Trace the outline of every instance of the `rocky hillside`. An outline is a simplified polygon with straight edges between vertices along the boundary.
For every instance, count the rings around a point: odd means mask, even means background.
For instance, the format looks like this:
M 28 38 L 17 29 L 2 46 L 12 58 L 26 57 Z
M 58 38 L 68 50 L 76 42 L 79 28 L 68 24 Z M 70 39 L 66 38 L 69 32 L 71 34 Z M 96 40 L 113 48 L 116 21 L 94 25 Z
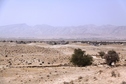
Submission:
M 2 38 L 4 37 L 17 38 L 21 37 L 19 38 L 42 38 L 46 39 L 53 38 L 64 38 L 79 39 L 77 38 L 82 39 L 86 38 L 89 39 L 93 38 L 100 39 L 126 39 L 126 26 L 122 26 L 106 25 L 99 26 L 93 25 L 89 25 L 77 26 L 61 27 L 55 27 L 47 25 L 40 25 L 30 26 L 26 24 L 13 24 L 15 25 L 0 26 L 0 37 Z

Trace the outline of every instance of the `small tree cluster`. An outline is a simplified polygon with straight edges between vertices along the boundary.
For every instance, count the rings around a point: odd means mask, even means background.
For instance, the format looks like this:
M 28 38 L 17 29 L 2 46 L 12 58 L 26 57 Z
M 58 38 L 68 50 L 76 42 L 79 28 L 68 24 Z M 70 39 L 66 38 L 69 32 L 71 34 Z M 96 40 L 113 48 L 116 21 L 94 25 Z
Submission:
M 93 59 L 90 55 L 86 55 L 84 50 L 83 52 L 81 49 L 76 49 L 75 48 L 74 53 L 71 58 L 70 61 L 71 61 L 73 65 L 81 66 L 85 66 L 93 64 L 92 63 Z
M 113 62 L 114 63 L 117 63 L 115 62 L 119 61 L 119 57 L 118 53 L 115 52 L 117 51 L 111 50 L 109 51 L 108 51 L 107 55 L 106 53 L 104 57 L 105 59 L 107 64 L 111 66 Z

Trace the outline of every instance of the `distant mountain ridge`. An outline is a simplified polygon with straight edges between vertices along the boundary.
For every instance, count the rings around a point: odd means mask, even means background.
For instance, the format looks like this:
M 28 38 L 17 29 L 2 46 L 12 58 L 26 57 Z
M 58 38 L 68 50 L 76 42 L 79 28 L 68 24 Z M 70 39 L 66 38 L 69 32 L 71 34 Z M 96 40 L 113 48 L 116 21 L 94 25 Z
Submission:
M 76 26 L 66 27 L 56 27 L 48 25 L 40 25 L 30 26 L 26 24 L 13 24 L 15 25 L 0 26 L 0 38 L 32 38 L 49 39 L 56 38 L 56 39 L 60 38 L 71 39 L 78 39 L 89 38 L 108 39 L 126 39 L 126 26 L 122 26 L 106 25 L 101 26 L 91 25 Z

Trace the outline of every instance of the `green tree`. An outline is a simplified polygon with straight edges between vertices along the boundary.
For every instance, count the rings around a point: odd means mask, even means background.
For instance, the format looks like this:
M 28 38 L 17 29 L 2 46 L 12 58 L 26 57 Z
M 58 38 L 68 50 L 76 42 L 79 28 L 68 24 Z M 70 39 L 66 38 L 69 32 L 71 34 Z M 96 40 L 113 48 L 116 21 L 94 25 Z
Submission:
M 80 66 L 84 66 L 91 65 L 93 60 L 93 59 L 90 55 L 86 55 L 84 50 L 83 52 L 81 49 L 76 49 L 75 48 L 74 53 L 71 58 L 70 60 L 74 66 L 75 65 L 76 65 L 80 67 Z

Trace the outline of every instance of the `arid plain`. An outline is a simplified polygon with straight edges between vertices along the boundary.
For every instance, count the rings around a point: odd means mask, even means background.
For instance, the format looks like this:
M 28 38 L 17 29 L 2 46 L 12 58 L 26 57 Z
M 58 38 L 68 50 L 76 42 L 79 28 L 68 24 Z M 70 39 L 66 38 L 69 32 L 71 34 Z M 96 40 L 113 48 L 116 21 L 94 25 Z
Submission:
M 0 84 L 126 84 L 126 44 L 117 44 L 97 45 L 92 45 L 87 43 L 73 42 L 70 43 L 65 45 L 51 45 L 44 42 L 40 43 L 39 42 L 33 43 L 22 44 L 18 44 L 14 42 L 0 42 Z M 77 49 L 78 47 L 93 57 L 93 64 L 90 66 L 83 67 L 79 67 L 73 66 L 70 62 L 70 58 L 74 51 L 74 49 Z M 110 67 L 105 64 L 105 60 L 100 58 L 98 54 L 99 51 L 103 51 L 106 52 L 110 50 L 114 50 L 118 53 L 120 57 L 120 61 L 118 62 L 116 67 Z

